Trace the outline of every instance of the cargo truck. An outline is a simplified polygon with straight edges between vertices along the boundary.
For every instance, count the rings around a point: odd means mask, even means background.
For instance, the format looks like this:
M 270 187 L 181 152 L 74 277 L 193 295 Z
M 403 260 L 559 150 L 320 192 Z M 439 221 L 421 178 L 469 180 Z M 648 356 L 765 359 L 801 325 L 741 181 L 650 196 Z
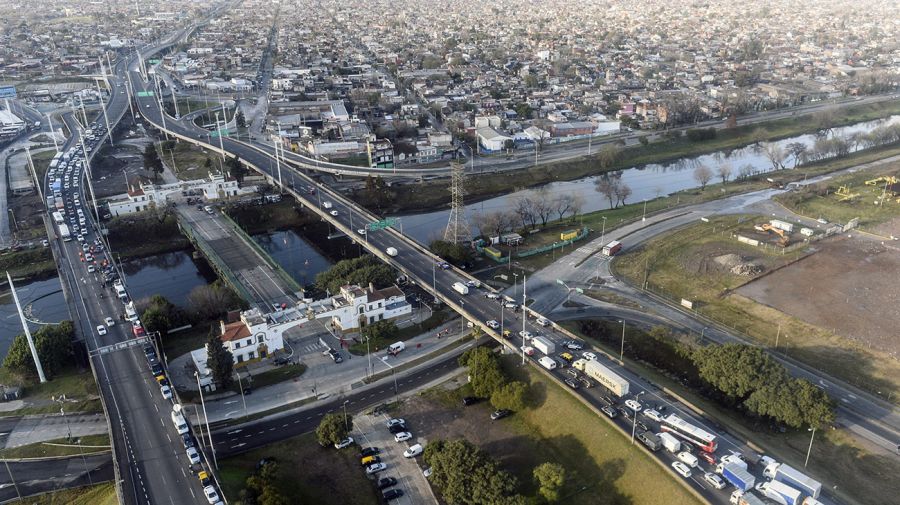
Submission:
M 750 492 L 744 492 L 739 490 L 735 490 L 731 495 L 730 499 L 730 503 L 736 505 L 767 505 L 764 501 L 756 496 Z
M 768 463 L 763 473 L 767 477 L 773 480 L 781 482 L 801 491 L 805 494 L 817 499 L 821 492 L 822 484 L 802 473 L 790 466 L 776 461 L 765 456 L 762 460 Z
M 60 224 L 58 225 L 59 233 L 60 237 L 65 241 L 71 241 L 72 238 L 68 226 L 64 224 Z
M 801 492 L 779 481 L 769 481 L 760 485 L 759 490 L 768 498 L 782 505 L 801 505 L 803 496 Z
M 548 355 L 555 353 L 555 347 L 554 343 L 547 339 L 542 337 L 537 336 L 532 338 L 531 342 L 531 346 L 543 353 L 543 354 Z
M 627 395 L 629 391 L 629 382 L 617 374 L 607 367 L 595 360 L 591 360 L 585 364 L 584 371 L 587 375 L 620 397 Z
M 677 438 L 670 434 L 665 432 L 662 432 L 657 435 L 665 448 L 670 452 L 674 454 L 681 450 L 681 442 Z
M 637 437 L 640 441 L 652 451 L 657 451 L 663 446 L 659 436 L 648 431 L 638 433 Z
M 467 295 L 469 292 L 469 288 L 464 283 L 460 282 L 455 282 L 452 286 L 454 290 L 463 295 Z
M 727 463 L 723 465 L 721 463 L 717 469 L 717 470 L 726 480 L 740 490 L 745 491 L 752 489 L 755 483 L 755 477 L 746 470 L 746 469 L 735 463 Z
M 605 245 L 602 249 L 602 254 L 605 256 L 613 256 L 622 249 L 622 244 L 617 241 L 613 241 Z

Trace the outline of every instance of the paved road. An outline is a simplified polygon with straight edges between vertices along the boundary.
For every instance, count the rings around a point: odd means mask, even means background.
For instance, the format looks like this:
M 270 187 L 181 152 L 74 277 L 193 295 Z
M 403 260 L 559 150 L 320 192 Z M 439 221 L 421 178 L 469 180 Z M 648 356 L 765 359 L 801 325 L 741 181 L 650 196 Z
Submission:
M 17 447 L 56 439 L 65 438 L 70 435 L 76 437 L 108 433 L 106 420 L 103 414 L 68 414 L 64 417 L 58 414 L 40 416 L 16 416 L 0 417 L 0 447 L 7 448 Z
M 19 501 L 18 496 L 29 496 L 59 490 L 112 481 L 114 477 L 112 458 L 107 454 L 80 456 L 56 459 L 25 461 L 8 460 L 0 469 L 0 503 Z

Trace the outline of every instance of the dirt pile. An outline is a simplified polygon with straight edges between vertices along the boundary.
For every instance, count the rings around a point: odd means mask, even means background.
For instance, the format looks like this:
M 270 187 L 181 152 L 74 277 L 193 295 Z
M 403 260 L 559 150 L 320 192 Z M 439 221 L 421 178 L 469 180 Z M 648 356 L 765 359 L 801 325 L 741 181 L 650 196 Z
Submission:
M 719 265 L 728 269 L 729 273 L 742 276 L 756 276 L 764 271 L 763 266 L 753 262 L 751 258 L 742 257 L 736 254 L 731 253 L 729 254 L 721 255 L 714 258 L 714 261 Z

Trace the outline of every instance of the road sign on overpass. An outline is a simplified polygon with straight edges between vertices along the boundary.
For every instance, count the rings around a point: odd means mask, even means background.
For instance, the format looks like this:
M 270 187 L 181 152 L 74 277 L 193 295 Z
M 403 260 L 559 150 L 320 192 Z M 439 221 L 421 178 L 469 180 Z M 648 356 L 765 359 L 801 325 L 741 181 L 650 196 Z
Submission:
M 387 218 L 382 220 L 370 223 L 369 222 L 368 228 L 370 231 L 374 231 L 381 230 L 388 228 L 397 224 L 397 218 Z
M 154 92 L 152 91 L 139 91 L 137 94 L 138 97 L 152 97 L 154 96 Z
M 210 136 L 215 138 L 220 136 L 220 135 L 228 137 L 232 132 L 231 129 L 227 128 L 223 128 L 223 129 L 216 130 L 211 132 Z
M 95 350 L 90 351 L 90 355 L 94 356 L 96 355 L 107 354 L 111 352 L 123 350 L 131 347 L 149 342 L 149 336 L 145 336 L 143 337 L 130 339 L 94 349 Z

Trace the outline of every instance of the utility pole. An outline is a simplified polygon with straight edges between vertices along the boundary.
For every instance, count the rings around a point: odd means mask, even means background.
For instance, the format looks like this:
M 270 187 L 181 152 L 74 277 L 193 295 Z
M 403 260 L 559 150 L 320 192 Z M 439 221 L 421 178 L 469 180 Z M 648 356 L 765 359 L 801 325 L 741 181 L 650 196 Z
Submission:
M 51 135 L 54 145 L 54 147 L 57 153 L 60 153 L 58 143 L 56 137 L 56 133 L 54 130 L 52 120 L 50 114 L 46 114 L 46 115 L 50 129 Z
M 465 191 L 464 186 L 465 174 L 463 165 L 452 161 L 451 166 L 451 209 L 447 225 L 445 229 L 443 237 L 445 241 L 458 244 L 472 240 L 471 231 L 465 216 L 465 210 L 464 199 Z
M 110 127 L 106 108 L 102 98 L 102 92 L 98 82 L 97 84 L 98 98 L 99 99 L 105 122 L 108 136 L 110 141 L 110 146 L 114 146 L 113 136 Z
M 194 375 L 197 380 L 198 386 L 200 393 L 201 402 L 206 425 L 207 434 L 209 439 L 209 444 L 213 458 L 214 465 L 217 471 L 219 470 L 216 458 L 215 448 L 212 439 L 212 435 L 209 426 L 208 416 L 207 416 L 203 394 L 203 389 L 200 383 L 199 373 L 195 371 Z
M 623 357 L 624 355 L 624 349 L 625 327 L 625 321 L 623 318 L 622 323 L 622 336 L 621 340 L 620 357 L 620 362 L 624 363 Z
M 46 383 L 47 381 L 31 334 L 13 283 L 11 276 L 7 270 L 7 276 L 11 291 L 25 334 L 32 356 L 34 360 L 39 379 L 41 383 Z

